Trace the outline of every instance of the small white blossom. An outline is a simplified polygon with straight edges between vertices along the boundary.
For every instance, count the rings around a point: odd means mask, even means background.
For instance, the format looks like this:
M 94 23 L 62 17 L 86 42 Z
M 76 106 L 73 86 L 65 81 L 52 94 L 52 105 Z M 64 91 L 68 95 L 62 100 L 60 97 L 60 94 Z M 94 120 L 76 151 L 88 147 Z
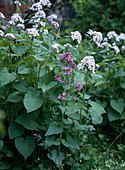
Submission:
M 117 35 L 115 31 L 109 31 L 107 34 L 108 39 L 113 39 L 111 38 L 117 37 Z
M 49 0 L 40 0 L 40 3 L 44 6 L 50 7 L 52 4 L 52 2 L 51 4 Z
M 25 29 L 25 28 L 24 24 L 17 24 L 17 27 L 20 28 Z
M 42 10 L 42 6 L 40 2 L 39 2 L 32 4 L 32 6 L 30 8 L 31 10 L 36 11 Z
M 72 45 L 68 43 L 66 44 L 64 44 L 64 46 L 65 48 L 70 47 L 72 47 Z
M 57 19 L 57 15 L 55 14 L 53 14 L 47 17 L 47 19 L 51 22 L 53 22 L 53 19 Z
M 81 64 L 80 62 L 77 67 L 78 67 L 78 70 L 83 70 L 86 65 L 90 71 L 91 69 L 93 74 L 95 73 L 95 60 L 93 56 L 86 56 L 82 59 L 84 60 L 81 60 Z
M 116 45 L 112 46 L 111 48 L 115 50 L 115 51 L 117 55 L 120 51 L 118 46 Z
M 15 22 L 13 21 L 8 21 L 7 27 L 15 26 Z
M 46 13 L 42 10 L 38 10 L 40 11 L 36 12 L 34 17 L 32 18 L 46 18 Z
M 91 36 L 93 36 L 93 41 L 98 45 L 96 46 L 100 47 L 100 44 L 103 38 L 102 33 L 100 32 L 89 30 L 87 33 Z
M 58 44 L 54 44 L 51 46 L 53 49 L 54 50 L 58 53 L 59 53 L 59 45 Z
M 58 22 L 55 21 L 51 22 L 52 26 L 53 24 L 56 30 L 57 28 L 58 30 L 59 26 Z
M 125 49 L 125 46 L 122 46 L 122 49 Z
M 45 27 L 45 22 L 40 21 L 42 22 L 40 22 L 41 27 Z
M 6 17 L 3 15 L 4 14 L 0 12 L 0 19 L 4 19 Z
M 44 34 L 48 34 L 48 30 L 46 28 L 43 32 Z
M 78 31 L 74 31 L 76 32 L 71 32 L 71 37 L 72 39 L 77 41 L 77 42 L 79 45 L 82 39 L 82 36 L 80 32 Z
M 20 1 L 17 0 L 13 3 L 19 6 L 21 6 L 21 5 Z
M 34 37 L 39 36 L 38 30 L 35 29 L 37 28 L 30 28 L 32 29 L 27 29 L 27 33 L 29 34 L 29 37 Z
M 0 36 L 4 36 L 4 33 L 1 29 L 0 32 Z
M 20 17 L 18 13 L 16 13 L 11 16 L 11 21 L 15 22 L 19 22 L 24 23 L 24 21 L 21 16 Z
M 12 33 L 8 33 L 4 36 L 7 38 L 11 39 L 15 39 L 16 38 Z

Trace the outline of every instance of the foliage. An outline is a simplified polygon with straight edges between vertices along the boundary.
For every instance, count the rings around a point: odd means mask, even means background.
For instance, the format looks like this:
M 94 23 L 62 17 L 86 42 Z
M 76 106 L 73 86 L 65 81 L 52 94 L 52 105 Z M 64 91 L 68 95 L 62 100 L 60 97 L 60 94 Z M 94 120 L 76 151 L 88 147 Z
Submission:
M 76 13 L 75 17 L 72 22 L 68 27 L 75 30 L 79 30 L 82 34 L 85 34 L 88 30 L 89 29 L 98 30 L 104 33 L 105 33 L 112 30 L 116 31 L 118 33 L 123 32 L 125 29 L 124 25 L 125 25 L 124 17 L 125 15 L 124 8 L 125 4 L 125 0 L 107 0 L 109 1 L 101 0 L 72 0 L 72 4 L 74 8 L 75 13 Z M 69 23 L 67 22 L 65 25 L 66 25 Z M 69 26 L 72 25 L 72 27 Z
M 29 18 L 29 25 L 33 28 L 29 29 L 25 29 L 23 23 L 23 19 L 17 14 L 15 20 L 15 14 L 10 20 L 15 22 L 10 22 L 4 33 L 0 35 L 0 122 L 2 126 L 0 129 L 0 169 L 63 169 L 104 169 L 110 166 L 114 167 L 119 162 L 118 167 L 124 164 L 124 152 L 120 153 L 124 148 L 124 143 L 119 143 L 111 148 L 114 143 L 124 132 L 124 84 L 123 77 L 125 76 L 124 72 L 124 51 L 121 50 L 119 54 L 115 54 L 114 50 L 111 50 L 109 56 L 107 49 L 97 49 L 91 41 L 91 43 L 94 49 L 84 49 L 76 43 L 81 41 L 81 34 L 75 31 L 73 39 L 69 36 L 63 38 L 59 36 L 58 27 L 58 23 L 53 20 L 54 16 L 45 17 L 44 10 L 40 14 L 35 11 Z M 106 118 L 106 126 L 110 121 L 112 128 L 117 128 L 112 124 L 116 120 L 121 120 L 122 126 L 118 126 L 121 132 L 119 136 L 116 134 L 112 137 L 113 141 L 109 138 L 108 134 L 104 134 L 101 128 L 105 122 Z M 116 61 L 113 68 L 111 64 L 112 61 Z M 84 55 L 80 55 L 81 48 Z M 98 68 L 96 63 L 99 63 L 100 68 Z M 66 44 L 70 42 L 72 44 Z

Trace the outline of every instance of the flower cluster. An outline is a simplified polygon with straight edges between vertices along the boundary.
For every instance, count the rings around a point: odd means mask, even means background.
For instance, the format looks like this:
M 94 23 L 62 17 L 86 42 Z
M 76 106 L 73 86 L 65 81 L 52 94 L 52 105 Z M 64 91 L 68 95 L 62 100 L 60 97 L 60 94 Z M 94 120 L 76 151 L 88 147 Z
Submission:
M 20 1 L 16 0 L 15 2 L 14 0 L 14 4 L 19 5 L 17 6 L 21 6 L 21 5 Z
M 65 67 L 62 69 L 66 71 L 65 74 L 68 75 L 66 74 L 71 74 L 72 69 L 69 68 L 69 67 Z
M 59 93 L 58 99 L 61 99 L 62 97 L 62 100 L 66 100 L 66 93 L 64 91 L 61 96 Z
M 7 33 L 5 36 L 6 38 L 11 39 L 15 39 L 16 37 L 11 33 Z
M 58 22 L 54 21 L 52 21 L 51 24 L 54 25 L 55 29 L 58 29 L 59 27 L 59 26 Z
M 0 35 L 1 37 L 4 36 L 4 33 L 1 29 L 0 31 Z
M 82 87 L 83 87 L 80 83 L 76 82 L 76 86 L 78 91 L 81 91 Z
M 11 21 L 16 22 L 14 23 L 21 22 L 19 23 L 24 23 L 24 21 L 21 16 L 17 13 L 13 14 L 11 17 Z
M 38 2 L 33 4 L 30 8 L 30 9 L 34 11 L 38 11 L 42 9 L 42 6 L 45 6 L 50 7 L 52 5 L 49 0 L 41 0 Z
M 61 82 L 62 81 L 60 76 L 59 76 L 56 74 L 54 78 L 54 80 L 58 80 L 56 81 Z
M 80 32 L 78 31 L 74 31 L 76 32 L 71 32 L 71 37 L 72 39 L 77 41 L 77 42 L 79 45 L 82 39 L 82 36 Z
M 17 27 L 20 28 L 25 29 L 25 28 L 24 24 L 17 24 Z
M 4 19 L 6 17 L 3 15 L 4 14 L 0 12 L 0 19 Z
M 78 64 L 78 70 L 84 69 L 84 68 L 86 65 L 89 70 L 92 70 L 93 74 L 95 73 L 95 60 L 93 56 L 86 56 L 83 58 L 84 59 L 80 61 L 82 62 Z
M 72 45 L 68 43 L 66 44 L 64 44 L 64 46 L 65 48 L 72 47 Z
M 120 35 L 119 35 L 114 31 L 109 31 L 107 34 L 107 38 L 106 36 L 103 40 L 102 33 L 100 32 L 89 30 L 87 33 L 91 36 L 93 37 L 93 41 L 97 44 L 98 47 L 105 48 L 105 46 L 107 50 L 111 50 L 111 49 L 115 50 L 115 53 L 118 54 L 120 52 L 119 45 L 117 45 L 117 42 L 123 41 L 125 44 L 125 35 L 124 33 L 120 33 Z M 111 41 L 112 43 L 112 39 L 116 41 L 116 43 L 113 42 L 112 44 Z
M 68 62 L 72 65 L 72 69 L 76 69 L 76 65 L 73 61 L 73 57 L 72 57 L 71 53 L 65 52 L 67 53 L 63 53 L 62 57 L 61 55 L 61 60 L 59 60 L 63 63 L 67 63 Z
M 50 21 L 52 24 L 53 20 L 53 19 L 57 19 L 57 15 L 55 14 L 53 14 L 47 17 L 48 21 Z
M 100 44 L 103 39 L 102 33 L 100 32 L 89 30 L 87 33 L 91 36 L 93 36 L 93 41 L 98 45 L 96 46 L 100 47 Z
M 59 45 L 58 44 L 54 44 L 51 46 L 53 49 L 54 50 L 58 53 L 59 53 Z
M 29 34 L 29 37 L 34 37 L 39 36 L 38 30 L 34 29 L 36 28 L 30 28 L 32 29 L 27 29 L 27 33 Z

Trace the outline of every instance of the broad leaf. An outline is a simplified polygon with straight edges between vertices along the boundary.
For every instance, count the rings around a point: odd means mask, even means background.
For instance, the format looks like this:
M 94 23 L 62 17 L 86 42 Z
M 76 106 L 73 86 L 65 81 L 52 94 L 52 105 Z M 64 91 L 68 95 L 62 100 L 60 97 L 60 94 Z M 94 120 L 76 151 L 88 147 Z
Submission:
M 57 85 L 57 82 L 51 81 L 53 82 L 51 82 L 47 85 L 44 83 L 39 82 L 38 84 L 38 88 L 42 88 L 42 91 L 45 92 L 50 89 Z
M 7 69 L 8 68 L 3 68 L 3 69 L 0 74 L 0 82 L 1 86 L 5 85 L 15 80 L 16 78 L 16 73 L 12 72 L 14 73 L 9 73 Z
M 12 139 L 16 137 L 22 136 L 22 135 L 24 132 L 24 128 L 16 123 L 14 123 L 10 125 L 8 129 L 8 133 L 11 140 Z
M 118 99 L 117 101 L 115 100 L 111 100 L 110 103 L 112 108 L 121 114 L 123 112 L 125 105 L 124 99 L 122 98 Z
M 25 159 L 27 159 L 33 152 L 35 148 L 35 141 L 33 137 L 32 136 L 28 136 L 24 139 L 23 137 L 16 138 L 15 141 L 15 145 L 18 151 L 22 154 Z
M 41 96 L 39 91 L 34 89 L 35 90 L 29 91 L 25 94 L 24 101 L 24 105 L 27 110 L 27 112 L 31 112 L 35 110 L 36 110 L 42 106 L 43 102 L 43 97 Z
M 62 132 L 63 130 L 63 128 L 61 124 L 54 121 L 54 122 L 51 123 L 48 130 L 45 135 L 46 136 L 53 135 L 54 134 L 58 134 Z
M 92 107 L 92 109 L 96 112 L 94 113 L 101 114 L 106 113 L 106 112 L 101 105 L 97 103 L 90 100 L 89 103 Z
M 18 69 L 18 73 L 21 74 L 29 74 L 31 72 L 31 68 L 26 68 L 26 67 L 25 63 L 23 63 L 19 65 Z
M 55 141 L 56 136 L 47 136 L 45 142 L 45 149 L 53 145 L 58 145 L 56 146 L 60 145 L 60 139 L 58 137 Z
M 15 120 L 15 121 L 27 129 L 31 130 L 35 130 L 38 131 L 38 125 L 39 127 L 38 123 L 33 120 L 32 119 L 31 115 L 29 114 L 25 114 L 25 113 L 21 115 Z
M 12 93 L 8 96 L 7 101 L 16 103 L 22 100 L 23 99 L 22 96 L 19 96 L 19 92 L 16 92 Z
M 109 108 L 108 111 L 108 117 L 110 121 L 113 121 L 121 119 L 120 118 L 120 114 L 113 109 L 111 108 Z
M 3 140 L 0 140 L 0 150 L 3 148 L 4 144 Z
M 62 162 L 65 158 L 65 156 L 63 152 L 56 153 L 58 152 L 56 150 L 52 150 L 52 151 L 51 155 L 50 153 L 48 153 L 48 157 L 52 160 L 53 160 L 53 163 L 54 161 L 57 165 L 59 167 Z
M 67 136 L 67 140 L 62 139 L 62 144 L 67 147 L 73 149 L 79 150 L 80 149 L 79 146 L 73 138 L 69 135 Z

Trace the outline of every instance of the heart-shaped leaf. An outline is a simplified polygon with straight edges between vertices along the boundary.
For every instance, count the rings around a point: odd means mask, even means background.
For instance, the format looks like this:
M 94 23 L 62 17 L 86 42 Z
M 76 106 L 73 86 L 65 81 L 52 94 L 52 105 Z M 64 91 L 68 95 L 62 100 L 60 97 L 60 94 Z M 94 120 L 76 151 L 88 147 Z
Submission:
M 110 103 L 112 108 L 121 114 L 122 114 L 123 111 L 125 106 L 124 99 L 122 98 L 118 99 L 117 101 L 115 100 L 111 100 Z
M 28 136 L 24 139 L 23 137 L 16 138 L 15 141 L 15 145 L 18 151 L 22 154 L 25 159 L 27 159 L 33 152 L 35 148 L 35 142 L 33 137 L 32 136 Z

